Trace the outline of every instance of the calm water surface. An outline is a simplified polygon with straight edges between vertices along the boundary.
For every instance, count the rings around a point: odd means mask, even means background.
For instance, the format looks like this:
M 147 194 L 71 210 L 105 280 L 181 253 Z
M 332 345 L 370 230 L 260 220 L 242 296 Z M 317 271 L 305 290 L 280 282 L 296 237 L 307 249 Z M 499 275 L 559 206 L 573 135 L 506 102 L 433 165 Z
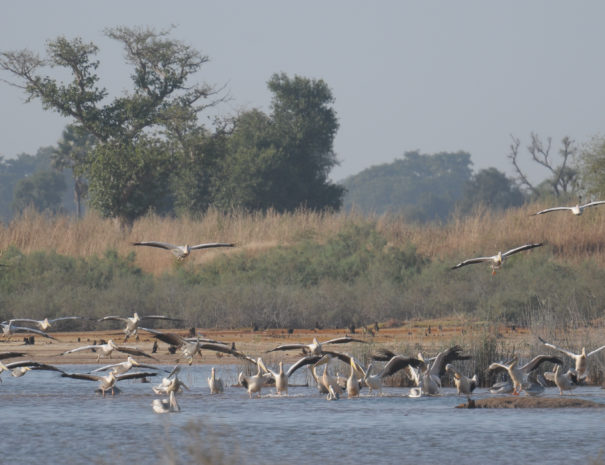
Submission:
M 312 387 L 290 388 L 288 397 L 276 397 L 273 389 L 264 390 L 262 398 L 250 400 L 242 388 L 227 388 L 225 394 L 210 397 L 206 381 L 210 366 L 183 368 L 180 378 L 192 389 L 178 396 L 182 413 L 159 415 L 152 412 L 151 403 L 155 397 L 150 388 L 161 380 L 159 375 L 150 385 L 128 380 L 120 383 L 122 394 L 104 398 L 93 393 L 97 383 L 63 378 L 52 372 L 32 372 L 19 379 L 4 375 L 0 390 L 2 445 L 0 463 L 91 464 L 164 463 L 171 449 L 188 461 L 186 447 L 192 447 L 203 453 L 222 451 L 231 462 L 297 464 L 322 463 L 363 463 L 369 459 L 381 464 L 401 463 L 444 464 L 458 460 L 460 464 L 515 463 L 583 464 L 605 451 L 605 409 L 486 409 L 472 410 L 454 409 L 462 400 L 449 388 L 439 397 L 407 398 L 408 389 L 387 389 L 383 397 L 364 395 L 357 399 L 329 402 Z M 580 387 L 571 395 L 605 403 L 605 389 Z M 220 366 L 217 373 L 229 384 L 235 382 L 237 366 Z M 66 371 L 85 372 L 97 366 L 62 366 Z M 545 395 L 558 396 L 558 390 L 548 389 Z M 475 397 L 491 396 L 482 389 Z M 306 382 L 303 374 L 292 382 Z

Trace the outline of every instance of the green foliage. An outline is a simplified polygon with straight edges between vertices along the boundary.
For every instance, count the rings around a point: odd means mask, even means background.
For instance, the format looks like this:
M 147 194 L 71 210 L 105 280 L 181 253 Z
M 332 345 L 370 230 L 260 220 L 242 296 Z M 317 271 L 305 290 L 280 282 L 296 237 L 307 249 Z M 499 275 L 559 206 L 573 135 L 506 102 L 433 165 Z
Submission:
M 463 196 L 459 203 L 459 207 L 463 213 L 470 213 L 480 205 L 486 206 L 491 209 L 501 210 L 522 205 L 524 201 L 524 197 L 522 193 L 512 180 L 508 179 L 505 174 L 494 168 L 489 168 L 480 171 L 474 175 L 471 180 L 467 181 L 464 186 L 463 192 Z
M 402 213 L 409 219 L 420 221 L 445 220 L 453 210 L 455 204 L 463 196 L 463 186 L 471 177 L 471 162 L 469 153 L 441 153 L 433 155 L 423 155 L 418 152 L 406 152 L 403 158 L 391 163 L 371 167 L 354 176 L 347 178 L 343 184 L 347 191 L 344 201 L 345 208 L 357 208 L 364 212 L 381 214 L 385 212 Z
M 38 171 L 30 177 L 23 178 L 17 182 L 14 191 L 12 208 L 14 212 L 21 212 L 27 208 L 32 207 L 40 212 L 56 213 L 60 209 L 62 198 L 62 194 L 66 188 L 65 180 L 62 174 L 51 171 Z
M 583 150 L 580 155 L 580 165 L 582 184 L 587 193 L 600 197 L 605 195 L 605 137 L 594 137 L 591 141 Z

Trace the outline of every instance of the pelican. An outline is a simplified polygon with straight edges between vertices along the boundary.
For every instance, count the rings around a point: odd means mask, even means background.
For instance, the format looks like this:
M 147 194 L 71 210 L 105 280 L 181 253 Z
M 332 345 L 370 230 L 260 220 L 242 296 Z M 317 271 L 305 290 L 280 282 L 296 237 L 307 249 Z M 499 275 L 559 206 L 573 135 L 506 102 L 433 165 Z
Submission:
M 267 370 L 275 380 L 276 394 L 280 395 L 284 394 L 287 395 L 288 389 L 288 381 L 289 375 L 284 372 L 283 365 L 283 361 L 279 361 L 279 371 L 275 372 L 270 369 Z
M 542 355 L 538 355 L 524 365 L 519 367 L 518 364 L 518 358 L 515 356 L 509 363 L 495 362 L 489 365 L 488 372 L 505 370 L 509 375 L 513 384 L 513 395 L 518 395 L 523 388 L 524 379 L 529 373 L 537 368 L 544 362 L 549 362 L 557 364 L 561 364 L 563 362 L 557 357 Z
M 320 343 L 317 338 L 313 338 L 313 342 L 309 344 L 298 343 L 281 345 L 266 352 L 293 350 L 301 349 L 305 355 L 323 355 L 328 352 L 323 350 L 323 345 L 330 344 L 341 344 L 354 342 L 367 343 L 366 341 L 352 338 L 348 336 L 333 339 Z
M 570 211 L 574 215 L 578 216 L 582 214 L 584 209 L 587 208 L 603 204 L 605 203 L 605 201 L 594 201 L 583 205 L 577 204 L 575 206 L 567 207 L 556 207 L 545 209 L 533 214 L 532 216 L 539 215 L 555 211 Z
M 191 251 L 201 249 L 223 247 L 234 247 L 235 243 L 204 243 L 192 246 L 186 245 L 176 245 L 164 242 L 150 241 L 145 242 L 134 242 L 133 246 L 147 246 L 161 248 L 171 251 L 176 256 L 178 260 L 183 260 L 189 256 Z
M 0 374 L 4 371 L 10 371 L 13 377 L 20 377 L 24 375 L 28 372 L 32 370 L 42 370 L 57 371 L 63 373 L 65 372 L 58 368 L 51 365 L 44 364 L 33 361 L 21 361 L 7 364 L 6 365 L 0 362 Z
M 445 368 L 446 371 L 452 374 L 457 391 L 458 395 L 462 394 L 466 395 L 468 400 L 470 400 L 471 394 L 474 391 L 478 384 L 478 379 L 476 373 L 473 378 L 469 378 L 459 372 L 458 372 L 452 364 L 447 364 Z
M 77 316 L 68 316 L 66 317 L 61 317 L 53 319 L 48 319 L 48 316 L 42 320 L 26 319 L 21 319 L 19 318 L 10 320 L 13 322 L 21 323 L 30 324 L 36 325 L 39 329 L 43 331 L 47 331 L 54 323 L 59 321 L 74 320 L 81 320 L 85 318 Z M 2 323 L 7 323 L 6 321 Z
M 317 368 L 319 361 L 312 366 L 312 371 L 316 377 L 316 381 L 318 382 L 318 387 L 321 385 L 320 392 L 328 392 L 328 400 L 337 400 L 344 391 L 343 387 L 339 384 L 338 377 L 331 376 L 328 370 L 329 366 L 330 358 L 326 358 L 325 361 L 325 365 L 323 373 L 321 377 L 317 376 L 316 372 L 314 370 Z M 320 360 L 324 359 L 326 356 L 323 356 Z
M 384 348 L 382 354 L 385 355 L 388 351 L 389 357 L 388 362 L 380 372 L 376 374 L 372 374 L 374 364 L 370 363 L 366 372 L 363 378 L 364 383 L 368 386 L 370 394 L 374 390 L 379 391 L 380 396 L 382 393 L 383 379 L 394 374 L 400 370 L 410 367 L 420 367 L 423 363 L 421 360 L 414 358 L 401 355 L 396 355 Z M 374 360 L 384 360 L 384 356 L 383 358 L 376 358 Z M 375 354 L 375 357 L 380 357 L 380 356 Z
M 163 342 L 176 347 L 181 351 L 183 357 L 187 359 L 189 366 L 193 361 L 193 357 L 197 354 L 201 355 L 201 350 L 204 349 L 229 354 L 256 365 L 257 361 L 241 352 L 237 350 L 232 346 L 222 343 L 198 337 L 194 338 L 185 338 L 179 335 L 171 333 L 166 333 L 146 328 L 140 328 L 150 333 L 156 338 Z
M 123 352 L 124 353 L 137 356 L 141 356 L 157 360 L 156 358 L 142 351 L 132 347 L 118 346 L 110 339 L 106 344 L 89 345 L 77 348 L 64 352 L 58 355 L 66 355 L 68 354 L 86 350 L 91 350 L 97 353 L 97 362 L 99 362 L 101 357 L 107 357 L 111 359 L 111 355 L 113 351 Z
M 576 354 L 567 350 L 558 347 L 553 344 L 547 342 L 539 336 L 538 339 L 546 346 L 567 355 L 573 359 L 575 363 L 575 369 L 576 375 L 579 381 L 587 377 L 587 358 L 605 349 L 605 345 L 598 348 L 592 351 L 587 354 L 585 347 L 582 347 L 582 350 L 580 354 Z
M 137 331 L 139 327 L 139 323 L 144 319 L 154 320 L 183 321 L 182 319 L 174 318 L 169 317 L 160 315 L 150 315 L 140 316 L 135 311 L 133 317 L 106 316 L 97 320 L 98 322 L 107 321 L 121 321 L 126 323 L 126 326 L 123 331 L 125 334 L 124 342 L 132 335 L 137 336 Z
M 534 244 L 526 244 L 507 251 L 503 253 L 499 251 L 496 255 L 489 257 L 479 257 L 465 260 L 452 267 L 451 269 L 457 269 L 464 266 L 471 264 L 486 262 L 491 262 L 490 265 L 492 269 L 492 274 L 496 273 L 495 269 L 500 269 L 505 259 L 514 254 L 522 251 L 531 249 L 542 246 L 544 243 L 536 243 Z
M 154 412 L 157 413 L 176 413 L 180 412 L 180 407 L 176 400 L 176 397 L 174 391 L 171 391 L 168 399 L 154 399 L 151 404 Z
M 182 391 L 182 388 L 189 390 L 188 386 L 184 383 L 178 378 L 178 374 L 180 371 L 180 366 L 176 365 L 173 369 L 168 376 L 162 379 L 162 382 L 158 385 L 153 387 L 152 389 L 155 394 L 168 394 L 171 392 L 178 393 Z
M 246 388 L 251 399 L 253 393 L 258 393 L 259 398 L 261 394 L 261 390 L 264 385 L 272 376 L 268 371 L 261 358 L 257 358 L 257 373 L 252 376 L 245 376 L 242 371 L 239 374 L 238 379 L 241 385 Z
M 113 396 L 115 392 L 115 385 L 118 381 L 128 379 L 146 378 L 147 377 L 155 376 L 158 374 L 154 372 L 147 372 L 127 373 L 120 375 L 115 375 L 113 371 L 110 371 L 106 376 L 78 373 L 64 373 L 60 376 L 75 379 L 93 381 L 97 381 L 99 384 L 99 388 L 104 398 L 106 390 L 111 390 Z
M 51 338 L 49 339 L 57 340 L 55 338 L 43 331 L 32 328 L 22 327 L 17 326 L 13 325 L 13 320 L 9 320 L 8 322 L 4 322 L 0 323 L 0 325 L 2 328 L 3 335 L 9 337 L 16 333 L 30 333 L 37 334 L 46 338 Z
M 111 369 L 115 375 L 120 375 L 128 372 L 134 367 L 150 369 L 161 370 L 161 369 L 152 365 L 141 364 L 130 356 L 128 356 L 126 361 L 120 363 L 107 365 L 104 366 L 91 371 L 91 373 L 99 372 L 104 371 Z
M 27 354 L 19 352 L 3 352 L 5 353 L 0 353 L 0 360 L 5 360 L 5 359 L 21 357 Z
M 564 373 L 562 371 L 561 365 L 557 364 L 555 368 L 554 372 L 549 372 L 545 373 L 545 378 L 555 383 L 560 392 L 560 395 L 563 395 L 563 391 L 569 391 L 576 388 L 579 383 L 579 379 L 577 375 L 577 371 L 571 369 Z
M 218 378 L 216 378 L 215 369 L 216 368 L 212 367 L 211 372 L 211 376 L 208 380 L 208 384 L 210 389 L 210 393 L 213 394 L 218 394 L 223 393 L 224 389 L 223 383 L 222 379 Z

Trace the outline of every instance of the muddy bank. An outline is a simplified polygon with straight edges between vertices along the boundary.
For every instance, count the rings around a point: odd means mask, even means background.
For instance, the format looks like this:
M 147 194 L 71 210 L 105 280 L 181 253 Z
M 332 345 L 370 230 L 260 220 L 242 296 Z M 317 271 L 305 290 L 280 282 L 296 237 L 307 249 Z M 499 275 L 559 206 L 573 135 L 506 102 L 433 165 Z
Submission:
M 505 397 L 500 397 L 472 400 L 470 402 L 458 405 L 456 408 L 604 408 L 605 404 L 577 398 L 565 397 L 554 398 L 542 397 L 521 397 L 507 396 Z

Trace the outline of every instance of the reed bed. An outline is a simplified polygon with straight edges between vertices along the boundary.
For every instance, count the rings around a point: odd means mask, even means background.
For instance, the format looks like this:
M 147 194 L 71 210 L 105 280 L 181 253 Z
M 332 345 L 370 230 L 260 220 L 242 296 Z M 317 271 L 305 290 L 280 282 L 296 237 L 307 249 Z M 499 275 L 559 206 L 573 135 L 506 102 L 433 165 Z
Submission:
M 529 242 L 545 242 L 550 246 L 553 257 L 574 263 L 590 259 L 601 267 L 605 262 L 605 208 L 592 208 L 578 218 L 565 211 L 536 216 L 529 215 L 549 205 L 535 203 L 500 213 L 480 208 L 471 216 L 456 216 L 446 224 L 419 224 L 407 222 L 403 217 L 390 214 L 365 216 L 355 212 L 324 213 L 301 210 L 291 213 L 278 213 L 274 211 L 250 213 L 239 211 L 228 213 L 211 210 L 198 218 L 170 218 L 150 214 L 136 221 L 131 230 L 124 232 L 117 227 L 114 221 L 102 218 L 92 211 L 79 221 L 67 216 L 48 216 L 28 210 L 7 225 L 0 224 L 0 251 L 12 245 L 26 253 L 41 250 L 53 250 L 60 254 L 77 257 L 99 256 L 108 250 L 114 250 L 124 256 L 135 250 L 130 243 L 137 241 L 156 240 L 179 244 L 220 241 L 236 242 L 237 249 L 215 249 L 193 254 L 188 260 L 193 264 L 201 264 L 223 253 L 239 253 L 242 249 L 249 254 L 257 254 L 275 246 L 286 246 L 302 240 L 312 240 L 320 243 L 337 234 L 352 224 L 374 224 L 376 229 L 392 246 L 402 248 L 412 243 L 420 255 L 453 263 L 470 256 L 491 254 Z M 145 271 L 158 275 L 168 271 L 175 265 L 173 257 L 156 249 L 138 248 L 136 252 L 136 264 Z

